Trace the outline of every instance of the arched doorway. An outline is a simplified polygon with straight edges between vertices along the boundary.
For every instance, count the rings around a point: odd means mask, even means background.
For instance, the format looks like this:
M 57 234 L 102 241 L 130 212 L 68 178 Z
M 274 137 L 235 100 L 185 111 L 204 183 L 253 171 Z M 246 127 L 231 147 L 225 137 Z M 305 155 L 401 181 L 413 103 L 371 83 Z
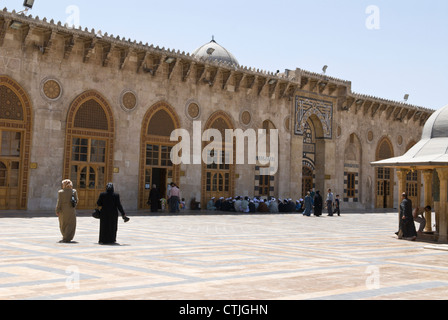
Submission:
M 303 131 L 303 145 L 302 168 L 302 197 L 305 197 L 308 191 L 312 189 L 323 190 L 325 182 L 325 141 L 323 127 L 321 122 L 317 116 L 313 114 L 306 121 Z
M 104 191 L 107 183 L 112 181 L 113 169 L 113 152 L 115 128 L 113 116 L 109 104 L 103 96 L 95 91 L 91 90 L 84 93 L 77 97 L 72 104 L 69 110 L 67 124 L 65 158 L 64 169 L 64 176 L 72 180 L 74 187 L 78 192 L 79 198 L 78 209 L 90 209 L 95 207 L 99 194 Z
M 393 173 L 394 175 L 393 169 L 387 168 L 376 168 L 376 208 L 393 208 L 394 180 Z M 392 158 L 394 157 L 393 146 L 388 138 L 383 138 L 378 145 L 376 156 L 376 161 Z
M 179 185 L 180 179 L 180 166 L 172 164 L 171 157 L 172 148 L 179 142 L 174 142 L 170 141 L 170 137 L 173 131 L 180 128 L 180 123 L 177 114 L 171 106 L 164 102 L 159 102 L 151 107 L 146 114 L 143 121 L 141 137 L 141 150 L 140 171 L 139 194 L 139 209 L 148 208 L 147 202 L 152 184 L 156 185 L 162 197 L 167 198 L 167 185 L 173 182 Z
M 32 123 L 30 99 L 23 89 L 17 82 L 6 76 L 0 76 L 0 210 L 27 209 L 28 181 L 30 162 L 31 133 Z
M 234 127 L 230 118 L 225 112 L 218 111 L 210 117 L 205 126 L 204 130 L 213 129 L 220 131 L 222 138 L 222 147 L 219 151 L 221 155 L 215 155 L 213 150 L 208 153 L 209 159 L 221 159 L 216 163 L 207 164 L 203 160 L 202 169 L 202 196 L 201 203 L 203 208 L 206 207 L 207 201 L 213 197 L 218 198 L 222 197 L 226 198 L 234 196 L 234 180 L 235 168 L 234 164 L 236 160 L 235 142 L 228 146 L 225 141 L 225 130 L 228 129 L 234 130 Z M 203 142 L 203 151 L 208 146 L 210 142 Z M 229 157 L 233 152 L 233 161 L 230 161 Z

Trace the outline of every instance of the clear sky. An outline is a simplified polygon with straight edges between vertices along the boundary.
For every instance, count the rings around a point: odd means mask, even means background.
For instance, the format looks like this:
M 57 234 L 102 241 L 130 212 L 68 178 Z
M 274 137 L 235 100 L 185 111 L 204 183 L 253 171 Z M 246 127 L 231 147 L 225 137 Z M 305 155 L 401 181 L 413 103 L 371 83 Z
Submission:
M 72 24 L 79 24 L 83 28 L 92 29 L 158 46 L 192 53 L 197 48 L 210 41 L 213 35 L 216 41 L 235 55 L 240 65 L 273 72 L 299 68 L 321 74 L 323 65 L 328 65 L 327 75 L 352 82 L 352 88 L 354 92 L 402 102 L 405 93 L 411 95 L 407 103 L 433 109 L 438 109 L 448 104 L 448 0 L 442 0 L 368 0 L 275 0 L 232 0 L 220 1 L 200 0 L 128 1 L 82 0 L 35 0 L 34 8 L 27 14 Z M 22 10 L 23 0 L 0 0 L 0 8 Z

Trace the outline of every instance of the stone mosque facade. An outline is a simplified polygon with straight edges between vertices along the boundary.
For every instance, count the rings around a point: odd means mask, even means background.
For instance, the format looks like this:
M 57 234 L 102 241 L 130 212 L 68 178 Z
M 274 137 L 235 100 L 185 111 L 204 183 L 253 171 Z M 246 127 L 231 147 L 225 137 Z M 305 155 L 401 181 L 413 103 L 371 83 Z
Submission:
M 233 55 L 213 39 L 191 54 L 158 47 L 88 30 L 67 28 L 60 23 L 4 10 L 0 15 L 0 210 L 54 210 L 61 181 L 67 178 L 72 180 L 80 196 L 79 209 L 95 209 L 98 196 L 108 182 L 113 182 L 127 210 L 146 209 L 150 185 L 157 184 L 163 193 L 170 182 L 178 184 L 188 205 L 193 197 L 204 205 L 212 197 L 253 196 L 301 199 L 309 189 L 321 190 L 323 195 L 329 187 L 342 199 L 343 208 L 356 209 L 397 208 L 397 176 L 394 169 L 372 167 L 371 162 L 403 155 L 420 140 L 424 124 L 434 110 L 353 92 L 351 82 L 300 69 L 271 72 L 241 66 Z M 274 176 L 261 175 L 263 164 L 173 164 L 169 156 L 176 143 L 169 139 L 173 129 L 184 129 L 192 134 L 194 123 L 199 121 L 203 129 L 255 129 L 278 130 L 279 139 L 278 170 Z M 422 199 L 422 175 L 417 170 L 406 177 L 406 190 L 412 199 Z

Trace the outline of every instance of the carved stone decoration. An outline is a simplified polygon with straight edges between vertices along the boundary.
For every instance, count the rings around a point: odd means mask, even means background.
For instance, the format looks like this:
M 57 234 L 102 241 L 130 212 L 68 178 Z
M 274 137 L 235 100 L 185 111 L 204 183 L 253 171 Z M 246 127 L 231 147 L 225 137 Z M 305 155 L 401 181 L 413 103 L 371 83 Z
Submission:
M 186 107 L 186 114 L 191 120 L 195 120 L 199 118 L 201 113 L 201 109 L 199 105 L 196 101 L 191 100 L 187 102 Z
M 60 83 L 57 80 L 53 79 L 48 79 L 48 78 L 43 80 L 42 85 L 42 90 L 44 97 L 50 100 L 54 101 L 59 99 L 62 95 L 62 87 Z
M 367 136 L 368 142 L 372 142 L 374 138 L 374 135 L 373 131 L 369 131 Z
M 314 99 L 310 98 L 297 96 L 296 99 L 295 110 L 296 108 L 295 129 L 295 134 L 303 136 L 305 132 L 305 126 L 309 118 L 314 115 L 320 120 L 323 129 L 324 139 L 332 139 L 333 125 L 333 103 L 329 101 L 319 100 Z
M 123 110 L 127 111 L 131 111 L 135 109 L 137 107 L 138 103 L 137 95 L 132 91 L 128 90 L 124 90 L 121 95 L 120 98 L 120 104 Z
M 252 121 L 252 117 L 250 112 L 248 111 L 243 111 L 241 114 L 240 119 L 241 123 L 245 126 L 249 126 L 250 125 Z

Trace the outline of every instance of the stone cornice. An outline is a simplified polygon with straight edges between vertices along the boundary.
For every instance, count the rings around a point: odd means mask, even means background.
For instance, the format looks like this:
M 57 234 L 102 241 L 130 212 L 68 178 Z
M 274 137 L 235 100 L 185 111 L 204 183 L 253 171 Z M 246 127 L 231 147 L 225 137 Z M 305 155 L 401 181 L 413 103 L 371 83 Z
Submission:
M 222 73 L 228 72 L 238 80 L 235 87 L 239 88 L 243 79 L 251 83 L 248 88 L 256 85 L 259 95 L 265 87 L 269 87 L 269 96 L 273 97 L 275 93 L 277 98 L 291 98 L 297 89 L 314 91 L 318 93 L 334 96 L 341 99 L 339 109 L 344 110 L 350 109 L 346 102 L 349 101 L 349 105 L 356 105 L 355 101 L 369 101 L 371 106 L 376 103 L 381 106 L 385 105 L 412 111 L 405 114 L 416 114 L 423 115 L 417 119 L 426 119 L 435 111 L 430 109 L 399 102 L 351 92 L 351 82 L 321 74 L 315 73 L 300 69 L 293 71 L 287 70 L 283 73 L 277 72 L 276 73 L 245 66 L 236 66 L 223 62 L 210 61 L 204 58 L 199 58 L 187 53 L 178 50 L 161 48 L 151 44 L 128 40 L 123 37 L 104 34 L 94 29 L 71 28 L 53 20 L 42 19 L 14 11 L 10 12 L 5 8 L 0 13 L 0 47 L 2 44 L 4 35 L 13 22 L 19 22 L 31 29 L 47 33 L 50 40 L 57 34 L 69 36 L 64 55 L 69 55 L 76 39 L 81 39 L 90 43 L 90 47 L 87 47 L 84 59 L 88 61 L 91 51 L 97 42 L 108 46 L 108 51 L 103 60 L 103 66 L 107 66 L 112 48 L 119 48 L 124 50 L 122 62 L 120 68 L 125 64 L 131 52 L 136 53 L 139 58 L 137 70 L 145 69 L 145 61 L 147 56 L 157 56 L 160 60 L 170 57 L 176 59 L 176 66 L 180 60 L 182 65 L 187 65 L 181 78 L 186 79 L 190 76 L 192 67 L 200 65 L 206 70 L 218 70 Z M 226 88 L 229 77 L 221 84 L 222 88 Z M 196 81 L 203 80 L 203 73 Z M 214 84 L 208 80 L 210 86 Z M 380 111 L 386 108 L 382 107 Z

